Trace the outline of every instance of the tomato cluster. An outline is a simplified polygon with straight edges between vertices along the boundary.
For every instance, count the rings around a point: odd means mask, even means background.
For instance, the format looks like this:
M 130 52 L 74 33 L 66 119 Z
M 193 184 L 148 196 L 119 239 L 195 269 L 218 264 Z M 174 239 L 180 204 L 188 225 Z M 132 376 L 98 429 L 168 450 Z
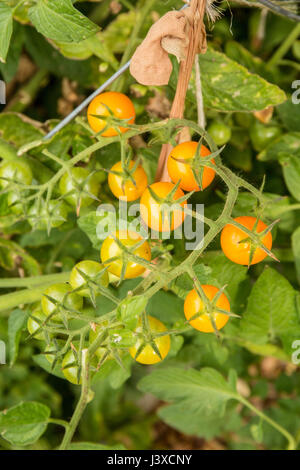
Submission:
M 71 320 L 84 318 L 84 303 L 91 301 L 95 306 L 96 296 L 108 294 L 109 283 L 135 278 L 145 275 L 147 269 L 152 269 L 150 243 L 136 232 L 129 230 L 116 230 L 105 238 L 101 247 L 99 262 L 92 260 L 81 261 L 73 267 L 68 283 L 54 284 L 46 289 L 41 300 L 41 307 L 35 308 L 28 320 L 27 329 L 32 336 L 47 343 L 45 355 L 53 364 L 57 358 L 56 340 L 60 340 L 59 330 L 65 326 L 70 327 Z M 108 170 L 108 186 L 114 196 L 121 201 L 132 202 L 140 199 L 140 210 L 141 220 L 146 227 L 160 233 L 173 231 L 184 222 L 186 202 L 191 192 L 204 190 L 213 183 L 218 167 L 212 153 L 202 142 L 188 141 L 175 146 L 167 158 L 167 169 L 171 182 L 156 182 L 149 185 L 146 172 L 138 160 L 119 161 Z M 220 242 L 224 255 L 235 263 L 250 266 L 263 260 L 270 252 L 272 245 L 272 236 L 269 228 L 259 218 L 243 216 L 231 220 L 222 229 Z M 66 203 L 75 207 L 87 207 L 99 198 L 100 181 L 96 174 L 83 167 L 73 167 L 62 176 L 59 182 L 59 190 L 65 202 L 53 201 L 42 209 L 33 204 L 29 212 L 29 217 L 39 217 L 39 227 L 44 229 L 50 216 L 52 226 L 56 226 L 67 217 Z M 184 313 L 188 325 L 201 332 L 217 334 L 227 323 L 231 314 L 229 301 L 223 290 L 213 285 L 199 283 L 194 279 L 194 288 L 185 296 Z M 121 93 L 108 92 L 95 97 L 88 109 L 88 121 L 92 129 L 101 138 L 113 137 L 127 132 L 129 125 L 134 123 L 135 117 L 134 107 L 130 99 Z M 131 332 L 135 341 L 125 348 L 136 361 L 145 364 L 154 364 L 164 359 L 169 352 L 171 343 L 168 331 L 162 322 L 144 312 Z M 103 336 L 103 341 L 96 349 L 94 355 L 100 365 L 101 361 L 114 359 L 113 352 L 109 345 L 110 320 L 99 322 L 96 317 L 90 324 L 88 341 L 89 346 Z M 80 346 L 74 343 L 59 359 L 64 376 L 73 384 L 81 383 Z M 21 162 L 13 168 L 8 164 L 1 166 L 0 173 L 2 188 L 14 181 L 28 185 L 33 181 L 29 166 Z M 224 145 L 231 137 L 230 127 L 218 122 L 212 122 L 209 131 L 218 145 Z M 17 211 L 21 202 L 14 193 L 8 193 L 12 204 Z M 114 334 L 121 335 L 125 327 L 121 325 Z

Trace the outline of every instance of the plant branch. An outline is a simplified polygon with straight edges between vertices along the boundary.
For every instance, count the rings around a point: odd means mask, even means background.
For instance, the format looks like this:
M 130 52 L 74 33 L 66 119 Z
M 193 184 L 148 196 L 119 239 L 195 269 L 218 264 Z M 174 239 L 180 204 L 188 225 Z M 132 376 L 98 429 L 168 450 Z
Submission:
M 67 450 L 70 444 L 79 422 L 88 403 L 89 389 L 89 359 L 88 350 L 84 349 L 82 352 L 82 381 L 81 394 L 73 415 L 69 424 L 67 428 L 62 442 L 59 450 Z

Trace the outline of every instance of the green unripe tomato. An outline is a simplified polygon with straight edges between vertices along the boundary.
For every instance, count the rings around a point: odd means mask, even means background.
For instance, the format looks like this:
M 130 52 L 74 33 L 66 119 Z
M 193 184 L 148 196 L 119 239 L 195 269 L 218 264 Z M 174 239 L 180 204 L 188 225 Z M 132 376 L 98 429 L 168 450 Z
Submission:
M 251 125 L 253 123 L 254 119 L 253 115 L 251 113 L 243 112 L 238 112 L 234 115 L 236 123 L 240 126 L 245 129 L 248 129 Z
M 22 160 L 11 160 L 3 163 L 0 168 L 0 188 L 4 188 L 15 183 L 20 183 L 24 185 L 31 185 L 33 177 L 30 166 L 26 162 Z M 11 212 L 16 215 L 19 215 L 23 214 L 23 208 L 20 202 L 20 196 L 16 190 L 12 190 L 7 193 L 7 202 Z M 24 194 L 24 189 L 23 188 L 22 197 Z
M 43 332 L 43 331 L 40 330 L 36 335 L 35 332 L 40 329 L 41 325 L 45 320 L 47 318 L 44 312 L 38 309 L 37 309 L 32 312 L 32 316 L 36 318 L 38 320 L 36 320 L 30 316 L 28 319 L 27 324 L 27 329 L 31 336 L 32 335 L 35 339 L 40 340 L 45 340 L 45 336 Z
M 21 203 L 19 195 L 16 192 L 10 191 L 7 194 L 7 200 L 8 206 L 11 212 L 12 213 L 16 215 L 22 215 L 24 212 L 23 207 Z
M 51 222 L 51 227 L 54 228 L 61 226 L 67 218 L 68 214 L 68 208 L 66 204 L 62 201 L 51 200 L 49 203 L 48 208 L 44 202 L 42 205 L 34 204 L 30 209 L 28 213 L 29 222 L 35 229 L 40 230 L 44 230 L 48 229 L 48 225 L 49 219 Z
M 32 172 L 29 165 L 25 161 L 21 160 L 11 160 L 2 164 L 0 168 L 0 187 L 4 188 L 13 182 L 20 183 L 27 185 L 30 185 L 33 179 Z
M 71 169 L 71 173 L 66 172 L 61 179 L 59 183 L 59 188 L 61 195 L 65 196 L 66 201 L 72 206 L 76 207 L 80 201 L 80 207 L 87 207 L 92 204 L 95 200 L 88 195 L 87 193 L 94 195 L 96 197 L 98 196 L 100 185 L 99 181 L 95 174 L 89 177 L 90 172 L 85 168 L 79 167 L 75 167 Z
M 277 138 L 281 133 L 281 128 L 275 125 L 267 125 L 263 124 L 256 120 L 253 124 L 250 129 L 250 137 L 253 147 L 257 152 L 261 151 L 270 143 Z
M 209 126 L 207 130 L 210 135 L 214 141 L 218 146 L 221 146 L 225 144 L 230 140 L 231 136 L 231 128 L 222 122 L 220 121 L 213 121 Z
M 52 364 L 54 361 L 55 355 L 53 354 L 51 354 L 51 352 L 55 353 L 57 350 L 56 346 L 53 344 L 47 344 L 45 348 L 44 352 L 48 352 L 50 354 L 45 354 L 45 357 L 50 364 Z
M 88 283 L 80 273 L 81 272 L 87 276 L 92 280 L 105 287 L 109 284 L 108 275 L 107 271 L 104 271 L 100 278 L 97 278 L 97 275 L 104 269 L 103 265 L 97 262 L 89 260 L 85 260 L 76 264 L 73 268 L 71 272 L 70 279 L 70 283 L 73 289 L 76 289 L 81 286 Z M 81 289 L 76 293 L 85 297 L 90 297 L 90 291 L 88 287 Z M 96 296 L 98 293 L 96 287 L 91 284 L 91 287 L 94 291 Z
M 81 377 L 79 381 L 78 380 L 78 365 L 74 364 L 74 366 L 68 367 L 67 366 L 74 363 L 77 363 L 77 359 L 73 350 L 69 350 L 64 357 L 62 363 L 62 372 L 65 378 L 70 382 L 76 385 L 82 384 L 81 383 Z
M 57 283 L 47 288 L 44 293 L 42 297 L 41 303 L 43 312 L 48 316 L 52 314 L 56 308 L 56 305 L 49 299 L 45 295 L 45 294 L 62 303 L 65 297 L 65 302 L 66 309 L 69 308 L 77 311 L 81 310 L 83 305 L 83 301 L 82 297 L 75 293 L 72 293 L 72 289 L 70 285 L 66 283 Z M 56 314 L 51 317 L 51 320 L 58 322 L 62 321 L 60 314 Z M 70 294 L 66 296 L 69 292 L 70 293 Z

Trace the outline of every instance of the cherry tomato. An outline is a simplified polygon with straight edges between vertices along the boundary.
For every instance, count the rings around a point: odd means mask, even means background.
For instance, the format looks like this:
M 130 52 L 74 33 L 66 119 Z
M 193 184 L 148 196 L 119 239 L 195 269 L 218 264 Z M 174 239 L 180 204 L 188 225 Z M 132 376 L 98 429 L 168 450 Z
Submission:
M 209 126 L 207 130 L 210 135 L 214 141 L 216 145 L 221 146 L 225 144 L 230 140 L 231 136 L 231 128 L 224 123 L 220 121 L 213 121 Z
M 87 207 L 91 205 L 96 200 L 89 196 L 90 194 L 96 197 L 99 195 L 100 185 L 98 180 L 96 174 L 94 174 L 89 177 L 90 173 L 86 168 L 78 167 L 72 167 L 71 174 L 67 172 L 61 177 L 59 184 L 59 188 L 60 192 L 65 198 L 67 202 L 71 205 L 76 207 L 80 201 L 80 207 Z
M 130 124 L 134 123 L 136 114 L 132 101 L 124 94 L 117 92 L 109 91 L 99 95 L 93 99 L 88 108 L 87 115 L 89 124 L 96 134 L 106 127 L 106 120 L 100 119 L 92 115 L 105 116 L 112 115 L 119 119 L 128 119 L 128 123 Z M 107 128 L 101 135 L 105 137 L 110 137 L 118 135 L 118 131 L 113 128 Z M 121 126 L 119 128 L 121 133 L 125 133 L 128 129 Z
M 248 234 L 239 228 L 228 223 L 223 229 L 221 235 L 221 246 L 224 254 L 232 261 L 238 264 L 244 265 L 248 265 L 250 260 L 250 256 L 251 244 L 249 240 L 242 242 L 243 239 L 249 239 Z M 249 230 L 252 231 L 256 221 L 256 217 L 242 216 L 234 219 L 235 221 L 244 226 Z M 263 260 L 267 255 L 264 250 L 258 247 L 254 253 L 251 264 L 256 264 Z M 270 250 L 272 246 L 272 237 L 271 232 L 268 232 L 262 240 L 263 245 Z M 259 220 L 256 229 L 257 234 L 264 231 L 267 227 L 265 223 Z
M 172 199 L 173 203 L 171 208 L 167 203 L 157 201 L 150 193 L 149 189 L 146 189 L 143 194 L 140 201 L 140 213 L 142 219 L 146 225 L 156 231 L 163 232 L 168 232 L 175 229 L 181 225 L 185 217 L 184 209 L 181 209 L 180 206 L 183 208 L 186 206 L 186 201 L 182 202 L 179 206 L 176 200 L 184 196 L 183 192 L 179 187 Z M 174 187 L 174 184 L 167 182 L 158 182 L 151 185 L 150 187 L 157 197 L 163 200 L 165 199 Z
M 45 335 L 41 329 L 41 326 L 46 319 L 47 318 L 44 312 L 38 309 L 37 309 L 32 312 L 32 316 L 36 318 L 38 320 L 36 320 L 30 316 L 28 319 L 27 324 L 27 329 L 31 336 L 32 335 L 35 339 L 40 340 L 45 340 Z M 35 333 L 35 332 L 40 329 L 40 331 L 36 334 Z
M 76 293 L 69 293 L 73 291 L 72 290 L 71 286 L 65 283 L 57 283 L 47 288 L 45 291 L 41 301 L 42 309 L 46 316 L 48 316 L 53 313 L 57 306 L 49 299 L 45 295 L 45 294 L 61 303 L 65 300 L 64 305 L 68 308 L 79 311 L 83 305 L 83 298 Z M 62 319 L 59 313 L 52 316 L 51 320 L 59 322 Z
M 31 170 L 29 166 L 25 161 L 19 160 L 12 160 L 6 162 L 1 165 L 0 170 L 0 186 L 3 188 L 11 184 L 16 183 L 21 183 L 25 185 L 30 185 L 33 178 Z
M 281 133 L 281 129 L 277 126 L 271 125 L 267 125 L 263 124 L 256 120 L 255 120 L 250 129 L 250 137 L 253 147 L 257 151 L 261 151 L 270 143 L 278 137 Z
M 202 332 L 208 333 L 215 332 L 209 314 L 205 312 L 205 308 L 204 303 L 194 288 L 189 293 L 186 298 L 184 304 L 184 313 L 186 318 L 192 327 Z M 216 327 L 219 330 L 224 327 L 229 319 L 228 315 L 216 311 L 212 313 Z M 209 300 L 213 300 L 213 299 L 219 290 L 217 287 L 210 285 L 201 285 L 202 288 L 206 296 Z M 228 299 L 223 292 L 216 303 L 216 307 L 230 312 L 230 305 Z M 193 320 L 189 321 L 192 317 L 196 315 L 197 313 L 201 314 Z
M 40 230 L 44 230 L 48 229 L 48 224 L 50 221 L 50 226 L 54 228 L 62 225 L 66 220 L 68 216 L 68 208 L 66 204 L 62 201 L 51 200 L 49 203 L 48 209 L 45 203 L 41 204 L 34 204 L 29 210 L 28 215 L 28 219 L 30 223 L 35 229 Z
M 19 183 L 23 185 L 30 185 L 33 178 L 31 170 L 29 165 L 25 161 L 21 160 L 15 160 L 9 161 L 3 163 L 0 168 L 0 188 L 4 188 Z M 20 215 L 24 213 L 20 198 L 25 194 L 23 190 L 22 195 L 21 195 L 17 189 L 13 189 L 7 193 L 7 203 L 10 211 L 16 215 Z M 20 186 L 19 190 L 25 189 Z
M 147 344 L 144 348 L 140 353 L 137 358 L 135 357 L 139 348 L 143 342 L 143 336 L 141 333 L 141 321 L 139 321 L 139 324 L 135 332 L 139 335 L 136 343 L 134 347 L 129 348 L 129 352 L 132 357 L 139 363 L 148 365 L 157 363 L 164 359 L 167 355 L 170 349 L 170 345 L 171 343 L 169 334 L 155 338 L 154 341 L 161 355 L 161 359 L 152 347 L 151 344 Z M 163 332 L 167 330 L 164 324 L 160 321 L 152 316 L 148 316 L 148 321 L 150 329 L 152 334 Z
M 83 285 L 87 282 L 84 278 L 80 273 L 81 272 L 87 276 L 93 281 L 100 285 L 106 287 L 108 284 L 108 276 L 107 271 L 104 271 L 98 279 L 97 275 L 103 270 L 104 266 L 97 262 L 89 260 L 85 260 L 76 264 L 73 268 L 71 272 L 70 279 L 70 283 L 73 289 L 76 289 Z M 90 291 L 88 287 L 87 287 L 75 292 L 79 295 L 86 297 L 90 297 Z M 96 287 L 92 283 L 90 287 L 94 289 L 96 296 L 98 293 Z
M 201 189 L 198 184 L 194 176 L 191 166 L 189 162 L 183 163 L 177 160 L 190 160 L 194 158 L 198 144 L 197 142 L 189 141 L 180 144 L 173 148 L 168 158 L 167 163 L 168 172 L 171 179 L 175 183 L 180 180 L 179 187 L 186 191 L 198 191 Z M 207 167 L 203 167 L 202 182 L 202 188 L 204 189 L 211 184 L 215 176 L 215 171 L 211 168 Z M 205 157 L 211 154 L 208 148 L 201 144 L 200 156 Z M 196 170 L 199 175 L 201 170 Z M 213 159 L 210 162 L 215 163 Z
M 121 200 L 126 201 L 134 201 L 140 197 L 147 187 L 147 176 L 144 170 L 140 164 L 138 166 L 132 175 L 135 185 L 130 178 L 125 179 L 121 174 L 120 176 L 113 173 L 109 173 L 108 180 L 108 184 L 114 196 Z M 125 176 L 122 166 L 121 162 L 117 162 L 110 170 L 121 173 Z M 134 166 L 134 162 L 131 161 L 129 165 L 129 170 Z
M 110 234 L 104 241 L 101 248 L 101 259 L 104 264 L 108 266 L 108 271 L 116 276 L 120 277 L 122 272 L 123 263 L 122 254 L 123 253 L 121 248 Z M 137 233 L 130 231 L 118 231 L 113 235 L 119 239 L 122 244 L 129 249 L 140 242 L 143 238 Z M 129 279 L 139 277 L 145 271 L 145 267 L 132 260 L 128 260 L 127 263 L 124 278 Z M 151 261 L 151 251 L 148 243 L 146 240 L 143 244 L 133 251 L 134 254 L 148 261 Z M 120 257 L 120 258 L 108 263 L 106 261 L 115 257 Z
M 78 379 L 78 371 L 77 358 L 73 350 L 70 349 L 66 354 L 63 359 L 62 364 L 62 372 L 65 378 L 70 382 L 76 385 L 78 385 L 82 383 L 81 376 L 79 380 Z M 72 364 L 74 363 L 74 365 L 70 367 L 66 367 Z

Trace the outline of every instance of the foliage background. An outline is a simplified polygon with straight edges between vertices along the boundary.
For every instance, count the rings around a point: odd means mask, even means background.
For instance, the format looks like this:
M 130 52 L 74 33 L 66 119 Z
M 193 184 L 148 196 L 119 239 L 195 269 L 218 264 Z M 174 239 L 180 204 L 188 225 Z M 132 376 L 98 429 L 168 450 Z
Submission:
M 131 376 L 117 367 L 94 383 L 95 398 L 88 406 L 74 439 L 130 449 L 166 448 L 193 449 L 282 449 L 286 447 L 285 437 L 236 399 L 233 385 L 236 381 L 239 394 L 300 440 L 300 380 L 297 366 L 291 362 L 293 340 L 300 339 L 299 306 L 300 257 L 299 203 L 300 199 L 300 107 L 291 102 L 292 84 L 299 73 L 300 41 L 290 35 L 297 25 L 285 18 L 232 2 L 221 5 L 224 16 L 213 26 L 208 26 L 209 51 L 199 58 L 207 122 L 220 118 L 232 128 L 232 137 L 222 154 L 223 163 L 258 188 L 266 177 L 264 190 L 270 202 L 263 207 L 262 219 L 269 221 L 280 218 L 276 231 L 274 253 L 282 262 L 276 263 L 270 258 L 250 269 L 233 264 L 222 255 L 218 239 L 214 240 L 197 264 L 197 277 L 204 283 L 226 284 L 232 310 L 243 317 L 239 320 L 231 319 L 221 343 L 215 336 L 192 331 L 173 338 L 171 353 L 163 363 L 153 368 L 131 364 Z M 18 1 L 0 2 L 0 57 L 8 50 L 6 63 L 0 63 L 0 72 L 7 85 L 7 102 L 0 115 L 0 151 L 8 143 L 16 149 L 38 139 L 61 118 L 67 114 L 90 92 L 106 80 L 127 59 L 155 20 L 173 7 L 178 8 L 183 3 L 174 0 L 149 2 L 145 18 L 141 21 L 141 12 L 145 12 L 145 3 L 140 0 L 76 2 L 76 8 L 88 18 L 82 29 L 60 25 L 55 16 L 46 23 L 41 21 L 38 11 L 21 4 L 15 12 L 11 40 L 7 41 L 10 26 L 4 7 L 14 8 Z M 97 219 L 94 210 L 81 211 L 79 219 L 73 214 L 62 228 L 48 232 L 32 230 L 26 223 L 11 220 L 4 196 L 0 195 L 0 270 L 2 279 L 68 271 L 81 259 L 98 259 L 99 241 L 94 236 Z M 44 370 L 38 342 L 27 339 L 26 322 L 27 308 L 7 308 L 0 298 L 0 338 L 8 344 L 9 363 L 0 367 L 0 410 L 9 408 L 22 402 L 36 401 L 48 406 L 54 419 L 70 419 L 79 392 L 77 387 Z M 138 86 L 127 73 L 113 87 L 129 94 L 137 108 L 137 124 L 157 121 L 167 116 L 176 83 L 177 64 L 174 60 L 174 71 L 168 86 L 163 89 Z M 183 324 L 183 297 L 191 285 L 182 275 L 168 291 L 162 290 L 155 294 L 147 306 L 147 313 L 158 317 L 169 327 Z M 90 144 L 90 137 L 76 121 L 64 129 L 47 148 L 65 161 Z M 215 219 L 220 213 L 226 199 L 226 186 L 219 180 L 194 201 L 205 203 L 205 216 Z M 46 179 L 59 168 L 37 148 L 28 151 L 26 157 Z M 57 447 L 62 437 L 62 429 L 53 423 L 30 448 L 44 449 Z M 139 150 L 147 171 L 153 178 L 162 137 L 157 131 L 152 146 Z M 118 147 L 113 144 L 93 154 L 93 160 L 107 169 L 120 158 Z M 250 193 L 240 193 L 233 216 L 252 213 L 256 203 Z M 187 97 L 186 118 L 197 122 L 194 76 Z M 259 122 L 251 112 L 270 105 L 275 107 L 271 121 L 266 125 Z M 258 145 L 258 134 L 262 128 L 279 128 L 277 137 Z M 179 263 L 183 256 L 181 241 L 171 240 L 173 263 Z M 125 281 L 115 294 L 121 298 L 136 285 L 136 281 Z M 97 304 L 98 313 L 108 312 L 109 306 L 101 297 Z M 0 443 L 3 448 L 17 448 L 2 437 Z M 221 393 L 204 390 L 211 381 Z M 103 184 L 103 199 L 109 200 L 109 191 Z M 215 376 L 207 375 L 205 367 L 213 368 Z M 3 283 L 2 294 L 10 293 Z M 195 381 L 199 386 L 195 393 L 192 385 Z M 219 374 L 229 378 L 227 383 Z

